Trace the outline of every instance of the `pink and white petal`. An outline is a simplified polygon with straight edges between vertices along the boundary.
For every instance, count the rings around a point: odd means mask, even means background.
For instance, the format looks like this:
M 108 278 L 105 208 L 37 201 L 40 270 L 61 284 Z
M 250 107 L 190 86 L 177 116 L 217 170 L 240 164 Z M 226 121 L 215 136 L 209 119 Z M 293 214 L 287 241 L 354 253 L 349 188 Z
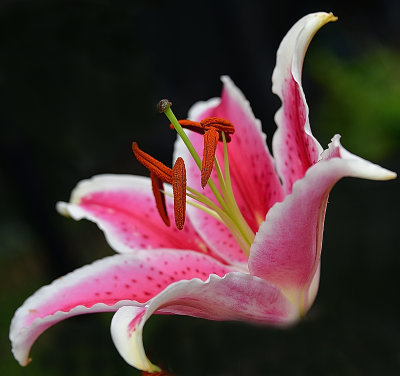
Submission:
M 223 90 L 220 99 L 216 98 L 195 104 L 189 112 L 189 119 L 198 121 L 206 117 L 219 117 L 226 118 L 234 124 L 235 132 L 232 136 L 232 140 L 228 145 L 231 179 L 236 200 L 243 215 L 255 233 L 264 218 L 269 208 L 276 202 L 282 200 L 284 196 L 282 188 L 275 170 L 274 160 L 270 154 L 266 144 L 266 136 L 262 131 L 260 121 L 254 117 L 249 103 L 241 92 L 228 76 L 222 76 Z M 230 232 L 221 228 L 216 232 L 215 227 L 219 222 L 211 218 L 204 213 L 197 210 L 190 210 L 189 216 L 197 230 L 201 233 L 204 239 L 208 239 L 210 247 L 218 250 L 228 256 L 230 260 L 245 262 L 245 257 L 233 239 L 229 237 Z M 180 139 L 176 142 L 174 157 L 182 156 L 186 162 L 188 183 L 192 187 L 201 191 L 210 198 L 214 198 L 208 186 L 203 191 L 200 185 L 200 172 L 183 143 Z M 203 136 L 188 132 L 189 137 L 201 158 L 203 149 Z M 217 156 L 222 166 L 223 163 L 223 146 L 220 142 L 217 149 Z M 212 177 L 217 184 L 216 173 Z
M 144 307 L 123 307 L 117 311 L 113 318 L 111 326 L 112 337 L 117 348 L 123 358 L 131 365 L 139 369 L 150 372 L 158 370 L 147 358 L 143 347 L 142 334 L 144 324 L 153 313 L 186 315 L 213 320 L 232 320 L 247 321 L 276 326 L 284 326 L 295 322 L 299 316 L 299 311 L 293 304 L 289 302 L 277 287 L 262 279 L 244 273 L 232 272 L 221 278 L 212 274 L 206 282 L 196 279 L 188 281 L 182 281 L 170 286 L 151 300 Z
M 349 176 L 372 180 L 391 180 L 396 178 L 397 174 L 378 165 L 370 162 L 358 156 L 351 153 L 342 146 L 340 141 L 341 135 L 336 134 L 332 139 L 326 150 L 321 155 L 322 160 L 329 160 L 338 158 L 344 161 L 349 172 Z
M 276 113 L 275 120 L 278 128 L 273 137 L 273 151 L 277 164 L 277 169 L 283 182 L 286 193 L 290 193 L 295 181 L 302 178 L 309 167 L 318 161 L 323 148 L 312 135 L 308 116 L 309 112 L 301 82 L 302 67 L 307 48 L 316 32 L 324 25 L 329 22 L 338 19 L 331 13 L 321 13 L 308 14 L 301 19 L 291 28 L 282 41 L 278 50 L 276 65 L 272 78 L 272 91 L 280 97 L 283 106 Z
M 58 203 L 57 208 L 61 213 L 77 220 L 84 218 L 94 222 L 104 231 L 106 239 L 112 248 L 118 252 L 123 253 L 139 249 L 152 249 L 165 248 L 188 249 L 204 253 L 210 253 L 210 250 L 202 239 L 198 236 L 189 219 L 185 223 L 184 229 L 180 231 L 174 226 L 167 227 L 161 219 L 157 211 L 151 187 L 151 182 L 149 178 L 139 176 L 121 175 L 100 175 L 79 183 L 72 193 L 70 203 Z M 173 202 L 170 197 L 166 197 L 166 201 L 169 215 L 173 218 Z M 170 190 L 170 186 L 165 186 L 166 191 Z
M 329 193 L 334 184 L 340 179 L 346 176 L 377 180 L 393 179 L 396 174 L 352 154 L 347 151 L 340 145 L 339 136 L 335 136 L 327 149 L 323 154 L 323 159 L 309 169 L 303 179 L 298 180 L 294 185 L 292 193 L 286 197 L 284 201 L 273 206 L 267 215 L 265 221 L 260 227 L 250 251 L 249 268 L 251 273 L 267 280 L 281 287 L 288 296 L 295 296 L 307 289 L 319 265 L 325 212 Z
M 29 352 L 32 345 L 39 335 L 49 327 L 60 321 L 73 316 L 88 313 L 114 311 L 125 305 L 139 305 L 152 298 L 174 282 L 186 279 L 198 278 L 205 281 L 211 273 L 222 276 L 233 270 L 210 257 L 195 252 L 169 249 L 151 251 L 150 253 L 144 250 L 126 254 L 116 255 L 100 260 L 76 270 L 40 289 L 29 298 L 25 302 L 16 312 L 11 324 L 10 333 L 14 356 L 23 365 L 27 365 L 29 361 Z
M 217 104 L 213 99 L 207 107 L 208 102 L 201 102 L 194 105 L 189 112 L 189 119 L 200 120 L 206 117 L 220 117 L 231 121 L 235 127 L 235 132 L 232 136 L 232 140 L 228 145 L 229 160 L 233 190 L 239 207 L 253 231 L 257 230 L 269 209 L 275 202 L 282 200 L 284 196 L 280 182 L 275 170 L 275 162 L 268 149 L 265 135 L 262 130 L 261 123 L 254 115 L 248 101 L 240 90 L 228 76 L 222 76 L 223 88 L 220 100 Z M 217 154 L 223 164 L 223 148 L 220 142 Z
M 310 309 L 314 302 L 318 292 L 319 284 L 320 280 L 320 276 L 321 262 L 319 262 L 313 277 L 312 276 L 311 283 L 305 288 L 305 292 L 302 304 L 302 313 L 304 314 Z

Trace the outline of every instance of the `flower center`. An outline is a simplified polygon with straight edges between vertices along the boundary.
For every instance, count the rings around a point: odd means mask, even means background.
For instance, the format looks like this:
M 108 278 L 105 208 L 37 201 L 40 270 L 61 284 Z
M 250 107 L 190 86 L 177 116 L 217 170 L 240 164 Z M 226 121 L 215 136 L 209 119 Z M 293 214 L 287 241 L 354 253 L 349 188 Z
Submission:
M 180 231 L 184 225 L 186 203 L 199 209 L 223 223 L 230 231 L 246 256 L 249 257 L 250 248 L 255 235 L 244 218 L 236 202 L 231 183 L 227 143 L 231 142 L 231 136 L 234 132 L 234 126 L 228 120 L 215 117 L 206 118 L 198 122 L 186 120 L 177 120 L 171 109 L 171 103 L 167 100 L 162 100 L 158 105 L 159 112 L 164 113 L 171 123 L 170 128 L 175 129 L 181 138 L 201 172 L 201 185 L 203 189 L 207 184 L 216 199 L 216 203 L 202 193 L 186 185 L 186 171 L 183 159 L 179 157 L 176 161 L 172 169 L 164 165 L 140 149 L 135 141 L 132 146 L 134 154 L 140 163 L 150 170 L 153 192 L 159 214 L 166 225 L 170 224 L 165 202 L 165 194 L 171 195 L 164 191 L 163 182 L 171 184 L 173 189 L 175 224 Z M 202 161 L 185 132 L 183 128 L 202 134 L 204 138 L 203 160 Z M 216 155 L 218 141 L 223 143 L 224 160 L 223 162 L 223 171 Z M 214 168 L 218 179 L 219 188 L 212 179 L 211 175 Z M 186 197 L 192 199 L 186 201 Z

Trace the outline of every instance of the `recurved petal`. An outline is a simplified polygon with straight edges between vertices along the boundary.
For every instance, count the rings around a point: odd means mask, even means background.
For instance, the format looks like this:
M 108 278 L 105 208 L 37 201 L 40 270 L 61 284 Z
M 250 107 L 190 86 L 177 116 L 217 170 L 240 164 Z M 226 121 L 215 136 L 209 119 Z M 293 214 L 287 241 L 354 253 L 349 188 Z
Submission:
M 237 203 L 243 215 L 255 233 L 258 229 L 259 225 L 263 221 L 268 210 L 274 203 L 283 199 L 283 191 L 274 167 L 274 161 L 269 152 L 266 143 L 266 136 L 262 131 L 260 121 L 256 119 L 246 98 L 228 76 L 222 77 L 223 87 L 221 98 L 215 98 L 205 102 L 196 103 L 189 112 L 189 119 L 199 121 L 207 117 L 217 117 L 229 120 L 235 126 L 235 131 L 228 146 L 230 170 L 233 189 Z M 220 223 L 201 211 L 188 207 L 188 215 L 196 229 L 215 252 L 221 252 L 226 259 L 233 262 L 246 262 L 246 258 L 227 229 L 220 225 Z M 210 198 L 214 197 L 207 185 L 202 191 L 200 172 L 183 143 L 179 138 L 175 145 L 174 155 L 175 159 L 180 155 L 184 158 L 187 169 L 188 185 L 202 192 Z M 201 158 L 203 154 L 203 136 L 191 132 L 187 133 Z M 221 142 L 217 145 L 217 154 L 219 162 L 223 165 L 223 146 Z M 218 186 L 218 181 L 214 172 L 211 176 Z
M 313 13 L 302 18 L 291 28 L 282 41 L 277 53 L 277 59 L 272 78 L 272 91 L 279 96 L 282 102 L 282 106 L 276 114 L 275 118 L 278 128 L 273 137 L 273 152 L 276 160 L 278 172 L 283 182 L 286 193 L 290 193 L 294 182 L 303 177 L 308 168 L 318 161 L 322 148 L 311 132 L 308 115 L 309 112 L 301 82 L 302 67 L 307 48 L 316 32 L 326 23 L 338 19 L 330 13 Z
M 211 273 L 222 276 L 233 270 L 209 257 L 192 251 L 188 251 L 165 249 L 151 252 L 141 251 L 108 257 L 76 270 L 69 274 L 40 289 L 28 299 L 17 311 L 11 323 L 10 334 L 14 355 L 21 365 L 27 365 L 30 361 L 29 352 L 32 345 L 39 335 L 49 327 L 62 320 L 77 315 L 98 312 L 115 311 L 125 305 L 138 306 L 152 298 L 169 285 L 180 280 L 196 278 L 200 280 L 206 280 Z
M 170 286 L 142 307 L 123 307 L 116 312 L 112 321 L 111 330 L 113 340 L 122 357 L 130 364 L 135 367 L 149 372 L 157 370 L 148 359 L 143 348 L 142 335 L 144 324 L 153 313 L 173 314 L 186 315 L 214 320 L 233 320 L 248 321 L 277 326 L 287 325 L 295 321 L 298 317 L 298 309 L 288 301 L 277 287 L 259 278 L 244 273 L 232 272 L 221 278 L 212 274 L 206 282 L 196 279 L 188 281 L 182 281 Z
M 78 220 L 85 218 L 96 223 L 104 232 L 107 240 L 111 247 L 118 252 L 123 253 L 139 249 L 150 249 L 166 248 L 189 249 L 204 253 L 211 252 L 203 240 L 199 237 L 188 218 L 182 232 L 174 226 L 167 227 L 157 211 L 155 200 L 152 193 L 152 184 L 150 179 L 138 176 L 122 175 L 100 175 L 79 183 L 72 193 L 70 203 L 58 203 L 57 207 L 60 213 Z M 166 209 L 174 221 L 174 210 L 173 199 L 166 197 Z M 171 188 L 165 184 L 165 191 L 172 193 Z
M 322 160 L 330 160 L 336 158 L 341 159 L 343 164 L 347 170 L 349 176 L 373 180 L 391 180 L 396 178 L 397 174 L 378 165 L 370 162 L 351 153 L 342 146 L 340 142 L 340 135 L 336 134 L 332 139 L 326 150 L 321 155 Z
M 309 169 L 303 179 L 298 180 L 294 185 L 292 193 L 286 197 L 284 201 L 275 205 L 268 213 L 265 221 L 260 227 L 250 251 L 249 268 L 251 273 L 272 282 L 284 289 L 290 296 L 308 288 L 319 266 L 325 211 L 329 193 L 334 184 L 340 179 L 346 176 L 377 180 L 393 179 L 396 174 L 350 153 L 340 145 L 339 136 L 335 136 L 328 148 L 323 154 L 323 159 Z

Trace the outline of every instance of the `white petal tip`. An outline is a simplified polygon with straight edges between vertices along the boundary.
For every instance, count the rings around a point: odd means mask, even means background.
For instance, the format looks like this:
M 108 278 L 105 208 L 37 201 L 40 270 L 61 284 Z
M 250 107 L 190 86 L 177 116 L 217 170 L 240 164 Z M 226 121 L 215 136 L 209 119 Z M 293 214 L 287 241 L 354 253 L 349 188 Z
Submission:
M 331 22 L 336 22 L 338 19 L 338 17 L 336 16 L 331 12 L 327 13 L 320 13 L 321 15 L 321 19 L 322 19 L 324 23 Z
M 391 180 L 396 178 L 397 174 L 394 172 L 384 168 L 378 165 L 365 160 L 351 153 L 342 146 L 340 140 L 341 136 L 337 134 L 332 138 L 331 144 L 330 142 L 327 148 L 321 155 L 321 159 L 329 159 L 333 157 L 338 157 L 351 163 L 350 165 L 353 172 L 351 176 L 373 180 Z
M 386 173 L 385 176 L 386 177 L 382 180 L 392 180 L 396 178 L 397 178 L 397 173 L 394 172 L 389 170 L 384 169 Z
M 68 204 L 64 202 L 57 202 L 56 205 L 56 209 L 58 213 L 64 216 L 69 217 L 70 217 L 70 215 L 68 209 Z
M 19 364 L 24 367 L 30 364 L 32 360 L 29 356 L 28 358 L 22 359 L 24 360 L 19 361 Z
M 27 352 L 26 348 L 21 348 L 21 346 L 14 346 L 14 337 L 11 333 L 10 335 L 10 339 L 13 345 L 11 350 L 13 354 L 14 357 L 19 364 L 20 366 L 24 367 L 30 364 L 32 360 L 29 356 L 29 349 Z
M 145 308 L 139 307 L 126 306 L 120 308 L 114 315 L 111 324 L 111 335 L 114 343 L 118 351 L 125 361 L 132 366 L 140 370 L 152 373 L 153 372 L 161 372 L 160 368 L 150 362 L 146 355 L 143 347 L 142 334 L 143 325 L 146 320 L 145 316 L 146 312 Z
M 193 105 L 189 111 L 188 115 L 188 119 L 196 121 L 200 121 L 203 113 L 210 108 L 212 108 L 217 107 L 220 103 L 220 98 L 214 98 L 210 99 L 206 101 L 201 101 L 197 102 Z

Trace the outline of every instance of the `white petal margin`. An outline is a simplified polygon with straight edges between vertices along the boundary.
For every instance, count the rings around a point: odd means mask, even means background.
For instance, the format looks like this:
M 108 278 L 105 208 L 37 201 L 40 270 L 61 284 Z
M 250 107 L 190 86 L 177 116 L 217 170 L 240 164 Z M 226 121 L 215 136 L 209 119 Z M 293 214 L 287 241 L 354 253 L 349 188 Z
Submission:
M 58 202 L 56 208 L 59 213 L 67 217 L 70 217 L 75 220 L 87 219 L 97 224 L 100 229 L 104 232 L 107 241 L 113 249 L 120 253 L 126 253 L 133 252 L 131 248 L 124 244 L 116 237 L 111 235 L 108 227 L 102 224 L 96 216 L 79 206 L 79 204 L 82 198 L 92 193 L 111 190 L 131 189 L 144 194 L 142 195 L 148 195 L 151 190 L 151 186 L 150 179 L 142 176 L 126 175 L 103 174 L 95 176 L 90 179 L 86 179 L 79 182 L 72 192 L 69 203 L 63 202 Z
M 311 41 L 318 30 L 328 22 L 336 21 L 338 19 L 332 13 L 318 12 L 316 13 L 308 14 L 295 23 L 283 39 L 277 52 L 277 62 L 272 77 L 273 84 L 272 91 L 279 96 L 281 96 L 282 90 L 288 71 L 291 72 L 295 80 L 301 88 L 301 75 L 305 54 Z
M 235 125 L 235 133 L 228 147 L 230 155 L 231 177 L 233 189 L 238 203 L 243 215 L 249 222 L 250 227 L 257 228 L 259 223 L 265 216 L 268 209 L 275 200 L 279 201 L 283 200 L 283 192 L 275 171 L 275 162 L 268 149 L 266 141 L 266 135 L 262 130 L 261 122 L 254 115 L 249 102 L 241 91 L 234 83 L 230 77 L 225 75 L 220 78 L 223 85 L 221 98 L 212 98 L 206 101 L 196 102 L 190 109 L 188 115 L 189 120 L 199 121 L 206 116 L 216 116 L 228 119 Z M 212 250 L 226 261 L 241 267 L 247 267 L 247 261 L 235 241 L 234 248 L 228 231 L 218 234 L 218 239 L 211 235 L 214 219 L 207 220 L 208 226 L 204 226 L 204 214 L 191 206 L 187 206 L 187 215 L 197 232 Z M 200 187 L 200 172 L 193 174 L 191 167 L 194 163 L 191 156 L 181 138 L 177 137 L 174 147 L 173 161 L 180 157 L 186 161 L 188 185 L 200 191 L 210 198 L 215 201 L 214 197 L 208 187 L 203 191 Z M 246 169 L 242 166 L 251 162 L 254 154 L 261 159 L 257 162 L 262 168 L 254 171 L 250 163 Z M 243 139 L 248 137 L 251 141 L 252 151 L 247 153 L 244 157 L 239 158 L 240 152 L 246 152 Z M 258 183 L 252 182 L 248 183 L 255 189 L 243 187 L 243 179 L 256 177 Z M 263 178 L 271 172 L 274 174 L 269 178 Z M 218 187 L 218 180 L 213 176 L 214 181 Z M 238 143 L 238 138 L 242 137 L 242 144 Z M 237 253 L 241 254 L 243 258 L 235 257 Z M 253 195 L 256 187 L 259 194 Z M 223 162 L 223 157 L 219 154 L 219 160 Z M 189 138 L 193 137 L 193 134 L 188 133 Z M 198 150 L 200 156 L 202 151 Z
M 124 305 L 141 305 L 137 302 L 132 300 L 121 300 L 112 305 L 101 303 L 95 304 L 88 308 L 83 305 L 78 305 L 68 311 L 63 311 L 59 310 L 53 314 L 35 318 L 31 323 L 29 316 L 38 312 L 42 306 L 48 304 L 54 300 L 62 298 L 63 290 L 76 286 L 81 282 L 92 278 L 96 278 L 98 274 L 105 271 L 111 267 L 120 265 L 126 260 L 136 259 L 145 261 L 147 256 L 146 251 L 141 253 L 122 255 L 116 255 L 102 259 L 78 269 L 54 281 L 49 285 L 42 287 L 31 296 L 24 303 L 16 312 L 11 323 L 9 336 L 12 346 L 12 351 L 16 359 L 23 367 L 30 363 L 29 353 L 31 347 L 41 333 L 53 325 L 67 318 L 83 314 L 99 312 L 114 312 Z
M 149 191 L 149 178 L 142 176 L 131 175 L 104 174 L 100 175 L 96 175 L 90 179 L 80 181 L 71 193 L 70 202 L 78 205 L 82 197 L 97 191 L 104 191 L 116 189 L 128 189 L 134 187 L 146 193 Z
M 229 97 L 237 101 L 248 119 L 253 123 L 255 128 L 259 133 L 265 147 L 265 150 L 269 158 L 273 159 L 268 149 L 266 139 L 268 138 L 262 129 L 261 121 L 254 116 L 250 103 L 242 92 L 235 84 L 230 77 L 226 75 L 222 75 L 220 79 L 223 85 L 223 89 L 227 90 Z M 188 115 L 188 120 L 200 121 L 204 113 L 219 106 L 221 102 L 221 97 L 215 97 L 205 101 L 199 101 L 193 104 L 189 110 Z M 180 137 L 177 137 L 174 148 L 173 160 L 175 161 L 182 153 L 186 148 Z
M 313 137 L 310 126 L 309 119 L 309 109 L 306 100 L 301 81 L 302 69 L 305 55 L 308 47 L 312 39 L 318 30 L 324 25 L 329 22 L 338 20 L 332 13 L 320 12 L 307 15 L 299 20 L 289 31 L 285 36 L 281 43 L 277 53 L 276 65 L 272 77 L 272 92 L 276 94 L 284 104 L 283 92 L 288 81 L 293 78 L 297 85 L 305 108 L 305 116 L 306 120 L 304 126 L 305 133 L 311 137 L 314 142 L 319 156 L 323 149 L 317 140 Z M 284 122 L 284 109 L 282 105 L 275 115 L 275 121 L 278 127 L 273 137 L 273 153 L 276 159 L 278 172 L 283 171 L 285 161 L 280 154 L 284 152 L 285 148 L 284 139 L 284 132 L 280 128 Z M 284 150 L 280 151 L 282 147 Z
M 155 313 L 186 315 L 213 320 L 224 320 L 249 321 L 261 324 L 277 326 L 287 326 L 299 319 L 299 311 L 297 307 L 290 303 L 276 286 L 266 281 L 248 274 L 237 272 L 232 272 L 221 278 L 213 274 L 204 282 L 198 279 L 178 282 L 168 287 L 142 307 L 122 307 L 115 313 L 111 325 L 111 334 L 116 347 L 127 363 L 141 370 L 152 372 L 158 371 L 158 367 L 152 364 L 147 357 L 143 345 L 142 334 L 144 325 L 150 316 Z
M 326 150 L 321 154 L 321 159 L 325 160 L 337 157 L 346 163 L 346 167 L 348 171 L 349 176 L 373 180 L 391 180 L 396 178 L 397 174 L 378 165 L 368 161 L 347 151 L 340 143 L 340 135 L 336 134 L 332 139 Z
M 175 226 L 166 227 L 157 212 L 151 187 L 150 178 L 139 176 L 106 174 L 96 176 L 78 183 L 71 196 L 70 203 L 61 202 L 57 203 L 57 210 L 62 214 L 76 220 L 87 219 L 95 223 L 104 233 L 106 240 L 113 249 L 119 253 L 129 253 L 136 250 L 143 249 L 175 248 L 190 249 L 203 252 L 206 246 L 202 239 L 197 235 L 189 219 L 185 222 L 185 229 L 186 237 L 182 237 Z M 166 202 L 170 216 L 173 216 L 173 200 L 167 195 Z M 172 193 L 172 188 L 166 184 L 164 188 L 167 193 Z
M 338 19 L 332 13 L 318 12 L 306 16 L 302 18 L 291 28 L 282 41 L 277 52 L 277 59 L 276 66 L 273 72 L 272 79 L 272 92 L 279 96 L 282 101 L 282 96 L 283 86 L 290 72 L 298 85 L 306 108 L 306 115 L 307 121 L 305 125 L 305 129 L 306 133 L 312 136 L 308 116 L 308 108 L 301 82 L 302 70 L 305 55 L 311 41 L 318 30 L 327 23 Z M 283 110 L 281 107 L 276 114 L 276 124 L 281 124 L 280 118 Z M 316 144 L 320 149 L 322 153 L 322 148 L 315 138 Z
M 292 193 L 285 198 L 283 202 L 277 203 L 270 209 L 255 238 L 250 250 L 249 267 L 250 273 L 269 280 L 284 289 L 286 294 L 295 303 L 299 292 L 310 288 L 309 297 L 312 301 L 315 297 L 318 281 L 315 276 L 319 268 L 325 210 L 329 192 L 337 181 L 344 177 L 354 177 L 375 180 L 387 180 L 394 179 L 397 174 L 352 154 L 342 147 L 340 143 L 340 136 L 336 135 L 322 155 L 323 159 L 311 167 L 303 178 L 295 182 Z M 304 312 L 309 308 L 311 304 L 305 303 Z

